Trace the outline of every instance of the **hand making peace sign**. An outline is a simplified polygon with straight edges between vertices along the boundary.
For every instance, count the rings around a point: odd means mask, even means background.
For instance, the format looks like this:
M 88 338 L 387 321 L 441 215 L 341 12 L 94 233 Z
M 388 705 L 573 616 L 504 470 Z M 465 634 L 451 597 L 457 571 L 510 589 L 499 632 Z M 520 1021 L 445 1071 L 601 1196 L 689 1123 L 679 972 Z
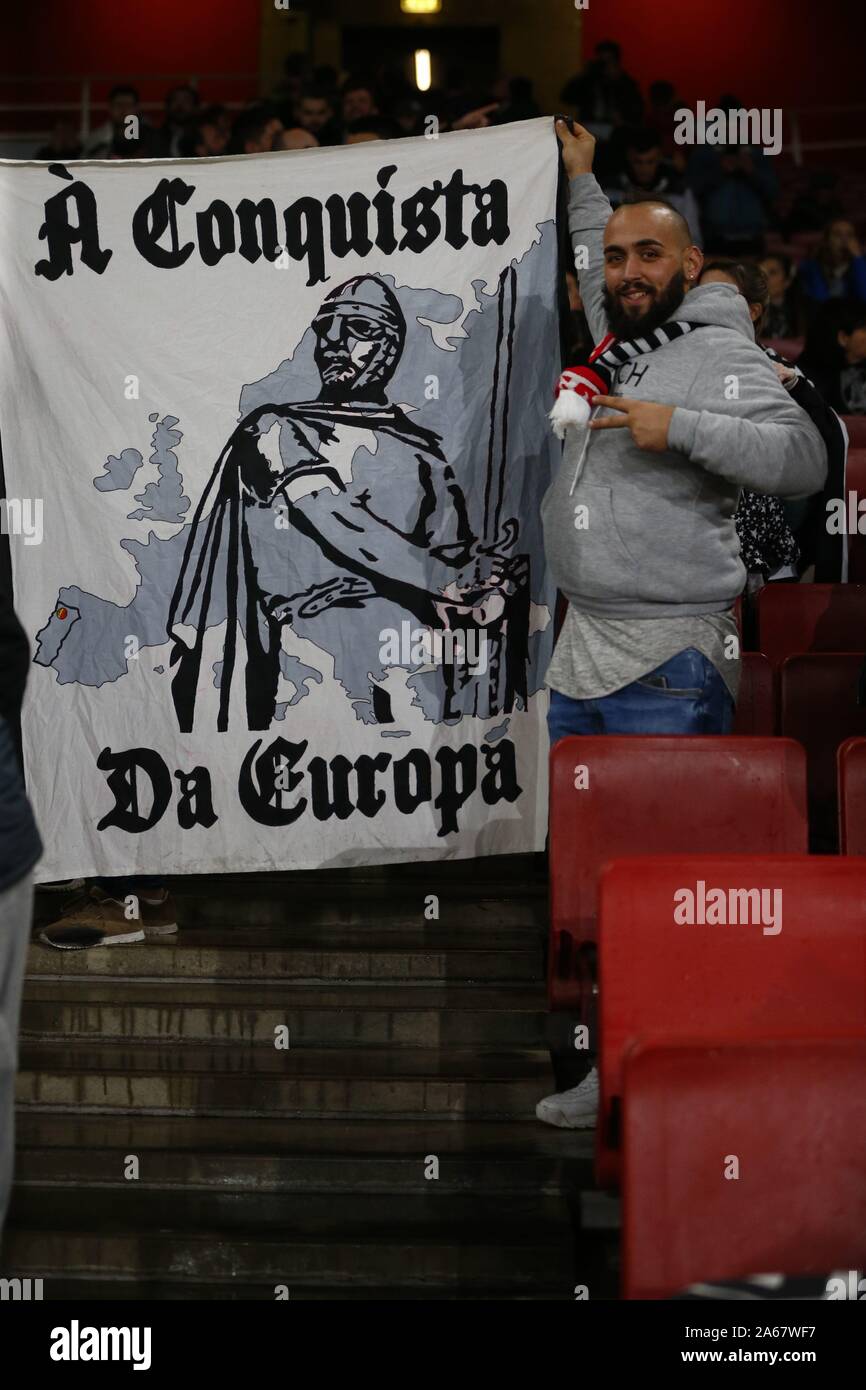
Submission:
M 639 448 L 654 452 L 664 452 L 668 446 L 668 431 L 675 407 L 635 399 L 606 396 L 596 396 L 591 403 L 595 406 L 603 406 L 621 413 L 615 416 L 591 420 L 589 428 L 593 430 L 628 428 L 635 443 Z

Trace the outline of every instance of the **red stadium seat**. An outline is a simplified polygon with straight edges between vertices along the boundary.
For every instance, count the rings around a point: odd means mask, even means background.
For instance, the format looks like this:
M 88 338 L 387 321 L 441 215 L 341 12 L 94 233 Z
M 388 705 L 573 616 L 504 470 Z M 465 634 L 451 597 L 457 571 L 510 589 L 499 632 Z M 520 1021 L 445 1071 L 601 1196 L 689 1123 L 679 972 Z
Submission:
M 674 1040 L 714 1043 L 851 1034 L 866 1037 L 866 863 L 855 858 L 797 855 L 690 855 L 623 859 L 603 869 L 599 892 L 599 1044 L 600 1114 L 596 1137 L 596 1176 L 600 1186 L 615 1186 L 620 1170 L 620 1114 L 625 1054 L 632 1044 Z M 721 925 L 676 921 L 685 889 L 694 896 L 698 920 L 712 912 L 701 910 L 701 882 L 707 892 L 718 890 L 742 912 L 745 900 L 729 898 L 730 891 L 761 890 L 762 920 L 753 924 Z
M 782 735 L 802 743 L 806 750 L 809 817 L 813 849 L 826 852 L 836 849 L 837 821 L 837 750 L 840 743 L 854 735 L 866 735 L 866 708 L 857 704 L 858 681 L 864 658 L 861 653 L 815 653 L 790 657 L 783 663 L 780 673 L 780 730 Z
M 841 743 L 837 751 L 839 822 L 839 843 L 840 853 L 850 855 L 866 855 L 866 737 L 852 737 Z
M 550 865 L 551 933 L 548 966 L 548 996 L 551 1009 L 581 1009 L 585 1016 L 594 983 L 594 956 L 584 948 L 596 941 L 598 876 L 604 862 L 627 854 L 687 852 L 805 852 L 808 842 L 804 752 L 790 741 L 729 736 L 632 736 L 574 736 L 556 742 L 550 756 Z M 587 785 L 577 790 L 578 770 L 584 768 Z
M 866 584 L 767 584 L 759 591 L 757 599 L 758 649 L 777 667 L 790 655 L 807 652 L 845 652 L 866 651 Z
M 776 717 L 775 673 L 769 661 L 764 655 L 754 652 L 742 652 L 741 679 L 733 733 L 739 735 L 770 737 L 775 733 Z
M 859 448 L 866 448 L 866 415 L 845 415 L 841 417 L 846 427 L 849 438 L 849 445 L 850 449 Z
M 634 1049 L 626 1061 L 623 1115 L 623 1296 L 629 1299 L 666 1298 L 691 1284 L 781 1271 L 790 1276 L 864 1269 L 866 1258 L 866 1045 L 862 1039 L 822 1038 L 782 1042 L 758 1041 L 707 1046 L 651 1045 Z M 738 1177 L 732 1177 L 732 1156 L 738 1161 Z
M 853 583 L 863 583 L 866 579 L 866 505 L 862 518 L 858 515 L 857 506 L 862 499 L 866 503 L 866 448 L 849 448 L 845 479 L 845 524 L 848 529 L 848 582 Z M 864 535 L 856 529 L 862 520 Z M 854 527 L 850 528 L 850 520 L 854 520 Z M 853 512 L 853 517 L 849 517 L 849 512 Z

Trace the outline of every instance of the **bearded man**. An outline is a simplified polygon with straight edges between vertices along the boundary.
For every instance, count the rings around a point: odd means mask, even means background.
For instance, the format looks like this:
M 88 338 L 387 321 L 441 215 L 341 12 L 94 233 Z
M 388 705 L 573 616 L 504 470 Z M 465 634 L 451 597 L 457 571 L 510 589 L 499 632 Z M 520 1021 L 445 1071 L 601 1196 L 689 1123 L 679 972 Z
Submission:
M 549 728 L 551 742 L 572 734 L 724 734 L 732 729 L 740 666 L 734 603 L 747 583 L 734 519 L 741 488 L 791 499 L 819 491 L 826 473 L 826 451 L 819 431 L 785 389 L 754 336 L 747 303 L 733 285 L 716 283 L 696 287 L 704 259 L 680 213 L 659 200 L 621 206 L 614 214 L 591 171 L 595 140 L 582 126 L 556 122 L 569 184 L 569 228 L 576 255 L 580 292 L 600 363 L 611 373 L 611 393 L 593 398 L 600 409 L 585 431 L 568 430 L 561 468 L 542 504 L 547 560 L 569 607 L 546 677 L 551 693 Z M 579 1085 L 539 1102 L 537 1118 L 563 1128 L 592 1128 L 599 1103 L 598 1071 L 594 1064 Z
M 731 729 L 739 675 L 739 652 L 733 607 L 746 582 L 734 520 L 740 488 L 787 498 L 810 495 L 821 488 L 826 470 L 826 450 L 817 429 L 784 388 L 755 338 L 746 302 L 731 284 L 696 285 L 704 259 L 681 215 L 663 202 L 646 201 L 612 210 L 591 171 L 595 141 L 581 126 L 556 123 L 569 182 L 569 228 L 577 256 L 579 286 L 592 337 L 606 349 L 597 360 L 611 372 L 611 394 L 596 398 L 597 411 L 587 437 L 568 431 L 562 465 L 543 503 L 546 551 L 553 574 L 570 607 L 546 678 L 551 690 L 550 739 L 576 733 L 722 733 Z

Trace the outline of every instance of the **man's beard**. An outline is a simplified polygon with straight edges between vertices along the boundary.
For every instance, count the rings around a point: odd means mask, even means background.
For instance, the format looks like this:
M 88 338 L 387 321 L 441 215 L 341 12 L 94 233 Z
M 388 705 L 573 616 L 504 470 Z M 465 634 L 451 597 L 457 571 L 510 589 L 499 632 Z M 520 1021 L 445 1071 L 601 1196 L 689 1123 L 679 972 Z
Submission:
M 682 303 L 686 293 L 686 280 L 683 271 L 676 271 L 664 289 L 656 291 L 647 281 L 629 282 L 631 288 L 639 287 L 656 295 L 642 315 L 629 314 L 622 299 L 617 294 L 613 294 L 605 287 L 603 294 L 603 303 L 610 331 L 620 340 L 644 336 L 659 327 L 672 316 Z
M 351 385 L 358 379 L 361 369 L 348 354 L 334 354 L 325 358 L 321 364 L 320 373 L 323 382 L 327 385 Z

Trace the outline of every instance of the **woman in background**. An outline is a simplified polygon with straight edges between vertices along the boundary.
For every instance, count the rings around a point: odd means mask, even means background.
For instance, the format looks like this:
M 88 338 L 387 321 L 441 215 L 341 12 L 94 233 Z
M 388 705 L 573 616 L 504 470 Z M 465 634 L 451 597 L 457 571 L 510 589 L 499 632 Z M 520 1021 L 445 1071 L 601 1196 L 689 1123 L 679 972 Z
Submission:
M 784 386 L 810 417 L 824 440 L 829 464 L 824 489 L 802 504 L 796 503 L 794 516 L 779 499 L 744 491 L 735 517 L 749 579 L 747 592 L 754 592 L 770 580 L 795 579 L 814 565 L 814 582 L 838 582 L 847 580 L 847 538 L 843 535 L 829 534 L 826 525 L 830 501 L 845 497 L 845 469 L 847 454 L 847 435 L 837 415 L 804 373 L 769 347 L 763 346 Z M 721 282 L 732 284 L 746 299 L 757 340 L 760 334 L 769 299 L 769 286 L 763 271 L 752 263 L 713 259 L 704 265 L 699 283 Z

